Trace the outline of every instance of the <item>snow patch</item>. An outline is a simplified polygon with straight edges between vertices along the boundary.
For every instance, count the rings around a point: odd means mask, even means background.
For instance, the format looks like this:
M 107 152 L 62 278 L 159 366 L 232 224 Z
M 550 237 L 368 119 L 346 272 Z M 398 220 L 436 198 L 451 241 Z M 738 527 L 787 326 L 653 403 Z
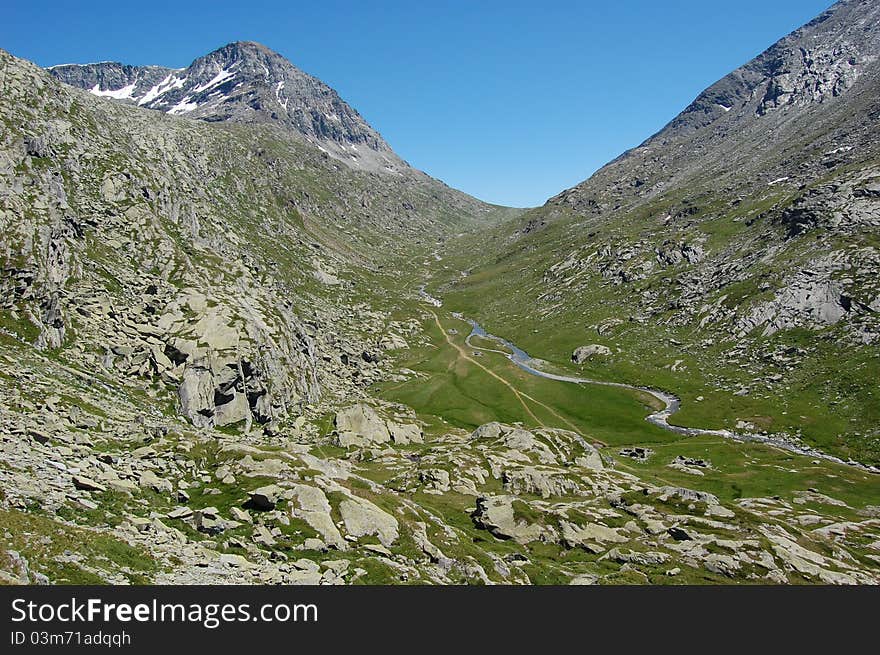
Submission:
M 167 112 L 167 113 L 175 115 L 186 113 L 198 108 L 198 103 L 190 102 L 192 96 L 187 95 L 178 103 Z
M 88 91 L 97 96 L 104 97 L 108 97 L 119 100 L 132 99 L 135 86 L 135 82 L 133 82 L 129 85 L 115 90 L 101 90 L 99 84 L 97 84 Z
M 716 103 L 718 107 L 719 107 L 725 112 L 729 112 L 732 108 L 733 107 L 724 106 L 726 105 L 720 103 Z
M 848 152 L 853 150 L 853 146 L 842 146 L 837 148 L 830 151 L 824 153 L 825 156 L 827 156 L 844 153 Z
M 138 105 L 143 105 L 151 102 L 165 93 L 173 89 L 182 88 L 187 78 L 186 77 L 180 78 L 171 73 L 157 85 L 153 87 L 138 101 Z
M 228 79 L 234 77 L 235 73 L 230 72 L 228 69 L 224 69 L 217 73 L 212 80 L 194 89 L 192 93 L 198 93 L 223 83 Z
M 789 177 L 783 177 L 776 179 L 768 183 L 768 186 L 772 186 L 789 180 L 791 178 Z
M 107 61 L 91 62 L 82 64 L 80 63 L 75 63 L 59 64 L 46 67 L 48 69 L 64 66 L 74 66 L 83 68 L 91 66 L 106 64 L 116 64 L 119 62 L 114 62 L 109 60 Z
M 286 98 L 282 98 L 282 92 L 284 88 L 285 83 L 283 80 L 276 83 L 275 94 L 277 99 L 280 105 L 287 111 L 288 105 L 288 101 Z

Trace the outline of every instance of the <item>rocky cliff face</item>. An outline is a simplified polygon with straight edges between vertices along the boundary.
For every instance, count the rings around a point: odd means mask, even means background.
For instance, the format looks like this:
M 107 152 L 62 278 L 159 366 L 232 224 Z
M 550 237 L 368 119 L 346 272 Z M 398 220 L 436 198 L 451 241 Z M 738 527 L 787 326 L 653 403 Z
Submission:
M 777 111 L 823 103 L 846 93 L 862 75 L 871 73 L 878 56 L 880 8 L 868 0 L 852 0 L 839 3 L 806 25 L 782 39 L 756 58 L 710 87 L 656 136 L 651 141 L 694 131 L 728 117 L 733 124 L 749 122 Z
M 49 68 L 52 75 L 63 82 L 87 90 L 96 95 L 175 115 L 182 115 L 210 122 L 222 121 L 278 124 L 297 132 L 338 159 L 358 168 L 394 173 L 406 167 L 376 131 L 332 89 L 319 80 L 299 70 L 284 58 L 262 45 L 251 42 L 235 42 L 197 59 L 187 68 L 177 70 L 153 66 L 135 67 L 112 62 L 81 65 L 69 64 Z
M 159 66 L 145 66 L 141 67 L 122 64 L 117 62 L 101 62 L 89 64 L 65 64 L 51 67 L 47 69 L 58 79 L 73 86 L 87 90 L 98 96 L 112 98 L 127 102 L 136 103 L 144 99 L 149 93 L 166 79 L 175 70 Z

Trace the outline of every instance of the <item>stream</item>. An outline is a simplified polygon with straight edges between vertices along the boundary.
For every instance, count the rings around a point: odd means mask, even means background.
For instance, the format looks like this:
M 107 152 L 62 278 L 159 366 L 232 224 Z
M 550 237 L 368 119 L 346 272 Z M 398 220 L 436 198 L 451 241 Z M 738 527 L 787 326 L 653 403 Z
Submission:
M 507 340 L 487 332 L 475 321 L 454 312 L 453 316 L 470 324 L 472 329 L 466 340 L 467 345 L 476 350 L 482 350 L 502 354 L 524 371 L 535 376 L 567 383 L 613 387 L 643 392 L 663 402 L 664 408 L 647 416 L 645 420 L 656 426 L 683 436 L 716 436 L 741 442 L 757 442 L 806 456 L 823 459 L 844 465 L 854 466 L 875 473 L 880 472 L 877 467 L 867 466 L 855 461 L 846 461 L 805 445 L 794 443 L 781 436 L 750 433 L 739 433 L 724 429 L 718 430 L 683 427 L 669 424 L 669 418 L 681 409 L 681 400 L 672 394 L 652 388 L 620 383 L 549 373 L 537 368 L 537 361 L 526 352 Z M 479 337 L 497 343 L 510 352 L 479 347 L 469 343 L 472 337 Z M 437 303 L 441 302 L 428 296 Z

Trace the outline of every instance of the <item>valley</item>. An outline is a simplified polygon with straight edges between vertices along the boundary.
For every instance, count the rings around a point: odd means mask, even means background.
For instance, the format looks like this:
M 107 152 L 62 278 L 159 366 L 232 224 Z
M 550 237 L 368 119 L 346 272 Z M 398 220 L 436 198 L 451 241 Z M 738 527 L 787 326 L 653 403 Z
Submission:
M 409 166 L 337 92 L 259 43 L 233 42 L 179 69 L 104 63 L 41 68 L 0 50 L 0 362 L 0 583 L 16 584 L 880 584 L 880 292 L 879 9 L 867 1 L 845 0 L 705 91 L 662 131 L 540 207 L 520 210 L 481 202 Z

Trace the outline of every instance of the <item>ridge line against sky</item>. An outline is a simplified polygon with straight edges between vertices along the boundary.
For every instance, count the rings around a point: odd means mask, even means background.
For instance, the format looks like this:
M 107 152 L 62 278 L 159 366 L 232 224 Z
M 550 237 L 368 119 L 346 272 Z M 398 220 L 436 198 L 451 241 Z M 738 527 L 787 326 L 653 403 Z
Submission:
M 472 2 L 453 0 L 434 6 L 400 0 L 370 3 L 334 0 L 315 3 L 254 0 L 243 7 L 196 0 L 183 4 L 157 0 L 146 6 L 101 0 L 59 4 L 49 0 L 7 1 L 0 33 L 0 47 L 40 65 L 108 61 L 179 68 L 229 42 L 245 39 L 260 42 L 291 60 L 294 65 L 330 85 L 376 129 L 404 160 L 453 186 L 492 203 L 530 207 L 587 178 L 601 166 L 660 130 L 704 89 L 829 7 L 832 0 L 744 0 L 734 3 L 676 0 L 660 3 L 643 0 L 550 2 L 545 6 L 519 0 Z

